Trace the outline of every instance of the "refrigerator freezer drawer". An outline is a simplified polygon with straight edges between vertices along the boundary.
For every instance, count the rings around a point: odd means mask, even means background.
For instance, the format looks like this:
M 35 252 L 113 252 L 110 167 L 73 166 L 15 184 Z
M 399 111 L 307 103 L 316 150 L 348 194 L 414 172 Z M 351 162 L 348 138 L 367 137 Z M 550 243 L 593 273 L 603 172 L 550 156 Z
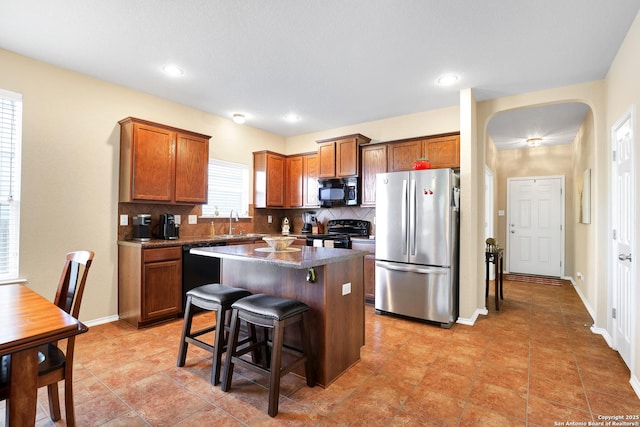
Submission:
M 387 262 L 377 260 L 375 268 L 375 306 L 377 310 L 450 325 L 457 320 L 458 312 L 458 298 L 457 285 L 450 268 L 433 267 L 418 265 Z

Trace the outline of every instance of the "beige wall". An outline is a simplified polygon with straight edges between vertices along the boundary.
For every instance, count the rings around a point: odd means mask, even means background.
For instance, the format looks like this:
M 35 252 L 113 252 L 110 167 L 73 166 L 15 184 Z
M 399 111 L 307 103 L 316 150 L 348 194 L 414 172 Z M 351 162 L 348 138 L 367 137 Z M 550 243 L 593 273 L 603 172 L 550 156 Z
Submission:
M 508 178 L 544 176 L 565 176 L 565 214 L 564 219 L 566 227 L 565 232 L 565 262 L 563 271 L 568 276 L 573 269 L 573 235 L 575 224 L 573 206 L 573 188 L 572 145 L 557 145 L 513 150 L 497 151 L 496 167 L 497 201 L 495 209 L 504 211 L 506 216 L 497 216 L 494 229 L 498 243 L 508 251 L 506 215 L 508 211 L 507 200 Z
M 637 196 L 640 185 L 640 133 L 638 127 L 638 110 L 640 106 L 640 58 L 638 54 L 640 50 L 640 15 L 638 13 L 606 77 L 607 100 L 606 122 L 607 130 L 612 127 L 633 104 L 636 109 L 635 144 L 634 148 L 635 176 L 635 209 L 636 219 L 640 214 L 640 197 Z M 634 364 L 632 368 L 632 373 L 635 377 L 636 392 L 640 394 L 640 385 L 639 381 L 640 371 L 640 327 L 635 326 Z M 640 227 L 636 221 L 635 237 L 631 240 L 635 242 L 634 263 L 636 271 L 638 270 L 636 261 L 638 257 L 637 249 L 640 238 Z M 636 277 L 636 292 L 635 301 L 631 302 L 631 307 L 640 307 L 640 292 L 637 285 L 639 277 Z M 607 191 L 609 181 L 600 184 L 599 191 Z M 608 151 L 598 152 L 598 154 L 608 159 L 609 155 Z M 602 283 L 608 283 L 608 277 L 602 276 Z M 606 240 L 607 228 L 603 228 L 602 232 Z M 610 332 L 612 327 L 609 321 L 607 327 Z M 605 240 L 603 252 L 605 253 L 607 245 Z M 639 322 L 637 313 L 635 325 Z M 603 292 L 603 297 L 609 296 Z M 606 262 L 604 257 L 602 262 Z M 600 325 L 605 326 L 604 322 Z
M 118 119 L 133 116 L 211 135 L 210 153 L 213 157 L 252 165 L 251 151 L 263 149 L 285 150 L 284 138 L 248 127 L 235 125 L 232 121 L 36 61 L 0 49 L 0 88 L 23 94 L 24 121 L 23 125 L 20 266 L 20 276 L 27 279 L 30 287 L 45 296 L 53 298 L 66 252 L 79 249 L 90 249 L 96 253 L 80 316 L 81 320 L 95 320 L 117 314 L 117 238 L 119 130 Z
M 368 122 L 291 137 L 286 139 L 286 154 L 291 154 L 318 150 L 316 141 L 339 136 L 359 133 L 371 138 L 371 143 L 390 141 L 419 136 L 433 135 L 460 131 L 459 112 L 459 106 L 433 110 L 370 122 Z

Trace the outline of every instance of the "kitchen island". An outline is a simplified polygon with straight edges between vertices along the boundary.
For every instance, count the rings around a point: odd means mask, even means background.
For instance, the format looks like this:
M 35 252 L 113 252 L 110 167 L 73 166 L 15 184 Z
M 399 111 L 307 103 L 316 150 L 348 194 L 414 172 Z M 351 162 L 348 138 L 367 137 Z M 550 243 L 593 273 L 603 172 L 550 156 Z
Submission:
M 310 307 L 311 329 L 310 333 L 317 384 L 325 388 L 360 359 L 360 349 L 364 344 L 364 300 L 363 277 L 365 251 L 345 249 L 302 246 L 293 246 L 283 252 L 269 252 L 265 243 L 199 248 L 190 249 L 192 254 L 221 258 L 221 283 L 230 286 L 245 288 L 253 293 L 263 293 L 302 301 Z M 284 338 L 295 345 L 295 331 L 288 331 Z

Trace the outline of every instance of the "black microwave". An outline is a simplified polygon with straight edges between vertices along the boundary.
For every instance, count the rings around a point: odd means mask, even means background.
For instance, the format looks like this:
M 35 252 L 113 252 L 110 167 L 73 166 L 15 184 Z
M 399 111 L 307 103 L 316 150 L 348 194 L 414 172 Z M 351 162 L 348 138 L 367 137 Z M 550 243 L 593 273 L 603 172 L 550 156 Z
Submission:
M 358 205 L 358 179 L 354 177 L 355 178 L 329 179 L 319 179 L 318 199 L 321 207 L 352 206 Z

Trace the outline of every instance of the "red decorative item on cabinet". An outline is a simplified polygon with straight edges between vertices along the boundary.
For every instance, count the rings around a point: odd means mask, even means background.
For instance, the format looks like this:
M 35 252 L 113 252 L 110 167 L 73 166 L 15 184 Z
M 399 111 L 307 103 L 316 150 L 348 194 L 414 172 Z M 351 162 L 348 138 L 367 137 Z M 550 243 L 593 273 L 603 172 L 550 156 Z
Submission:
M 413 162 L 412 167 L 413 170 L 417 170 L 430 169 L 431 167 L 431 163 L 427 160 L 423 158 Z

